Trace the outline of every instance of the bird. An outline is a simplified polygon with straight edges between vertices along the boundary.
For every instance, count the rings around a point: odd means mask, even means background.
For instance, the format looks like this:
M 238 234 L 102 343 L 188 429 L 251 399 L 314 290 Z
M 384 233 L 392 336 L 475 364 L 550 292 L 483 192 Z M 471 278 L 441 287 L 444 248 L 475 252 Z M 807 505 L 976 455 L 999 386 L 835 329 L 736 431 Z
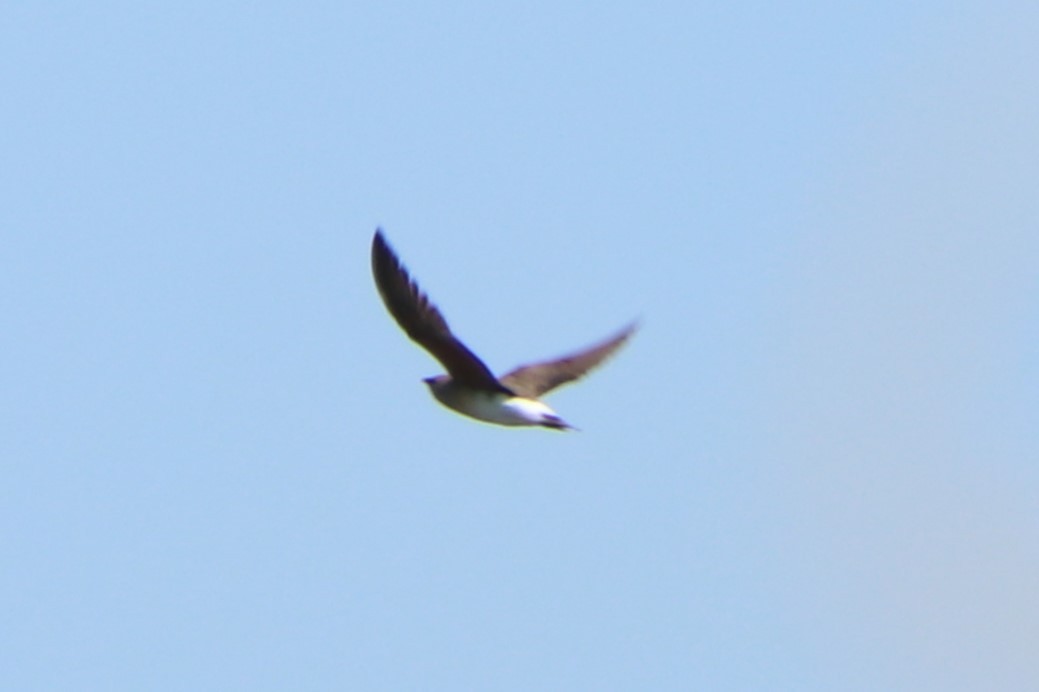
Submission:
M 449 409 L 480 421 L 505 426 L 535 426 L 559 431 L 577 430 L 540 399 L 543 394 L 579 378 L 614 354 L 636 331 L 638 325 L 635 320 L 606 339 L 582 350 L 560 358 L 519 366 L 500 378 L 453 333 L 442 313 L 415 281 L 387 241 L 381 228 L 377 228 L 372 241 L 371 259 L 374 282 L 386 308 L 407 336 L 430 353 L 445 369 L 447 373 L 422 379 L 435 399 Z

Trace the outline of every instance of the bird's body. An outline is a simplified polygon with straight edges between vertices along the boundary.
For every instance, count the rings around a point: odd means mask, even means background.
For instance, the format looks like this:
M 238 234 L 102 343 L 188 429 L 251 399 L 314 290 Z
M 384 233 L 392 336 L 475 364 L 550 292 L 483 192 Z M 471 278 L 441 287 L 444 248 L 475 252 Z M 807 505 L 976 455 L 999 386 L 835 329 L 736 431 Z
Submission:
M 494 392 L 460 385 L 446 376 L 424 379 L 435 398 L 445 406 L 462 414 L 482 421 L 507 426 L 540 426 L 561 429 L 567 429 L 573 427 L 566 423 L 546 404 L 538 400 L 513 395 L 503 392 Z
M 580 377 L 616 351 L 634 332 L 636 326 L 630 325 L 602 343 L 566 357 L 519 367 L 500 378 L 495 377 L 485 364 L 452 333 L 441 313 L 411 278 L 383 237 L 381 230 L 377 230 L 372 242 L 372 268 L 377 288 L 388 310 L 407 335 L 443 364 L 449 373 L 424 379 L 436 400 L 452 410 L 481 421 L 508 426 L 537 426 L 560 430 L 574 429 L 537 397 L 555 388 Z

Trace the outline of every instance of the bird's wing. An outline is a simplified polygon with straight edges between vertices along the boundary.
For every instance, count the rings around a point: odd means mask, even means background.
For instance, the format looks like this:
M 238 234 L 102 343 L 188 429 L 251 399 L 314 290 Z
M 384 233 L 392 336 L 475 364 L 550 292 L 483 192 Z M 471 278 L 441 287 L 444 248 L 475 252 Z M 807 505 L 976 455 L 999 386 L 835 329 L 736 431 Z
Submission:
M 501 383 L 520 396 L 536 398 L 551 390 L 581 377 L 589 371 L 603 362 L 631 337 L 637 328 L 637 323 L 632 323 L 613 336 L 582 351 L 554 360 L 522 366 L 501 377 Z
M 409 337 L 424 348 L 443 365 L 454 381 L 479 388 L 506 391 L 486 365 L 452 334 L 445 319 L 437 308 L 411 278 L 379 229 L 375 234 L 372 245 L 372 269 L 377 288 L 388 310 Z

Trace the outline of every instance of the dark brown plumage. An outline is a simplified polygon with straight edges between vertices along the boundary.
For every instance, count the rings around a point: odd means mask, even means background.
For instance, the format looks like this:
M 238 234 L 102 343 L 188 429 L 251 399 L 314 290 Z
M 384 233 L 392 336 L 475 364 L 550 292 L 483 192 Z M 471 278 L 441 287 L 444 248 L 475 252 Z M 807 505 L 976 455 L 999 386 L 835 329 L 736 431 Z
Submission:
M 631 336 L 637 328 L 637 323 L 632 323 L 612 337 L 598 344 L 576 353 L 553 360 L 521 366 L 503 376 L 499 382 L 521 397 L 536 398 L 558 387 L 578 379 L 602 363 L 619 349 Z
M 472 387 L 500 391 L 507 391 L 484 363 L 453 335 L 446 321 L 438 309 L 410 277 L 406 269 L 386 241 L 380 229 L 375 234 L 372 246 L 372 267 L 376 285 L 388 310 L 409 337 L 424 348 L 440 362 L 455 381 Z
M 375 283 L 385 305 L 398 324 L 410 338 L 425 349 L 444 366 L 449 374 L 425 379 L 435 398 L 447 407 L 479 420 L 505 425 L 537 425 L 561 430 L 572 428 L 537 397 L 578 378 L 603 362 L 625 343 L 635 331 L 637 325 L 631 324 L 613 336 L 591 347 L 564 357 L 517 367 L 499 380 L 481 360 L 453 334 L 441 312 L 418 286 L 387 242 L 380 229 L 373 238 L 371 260 Z

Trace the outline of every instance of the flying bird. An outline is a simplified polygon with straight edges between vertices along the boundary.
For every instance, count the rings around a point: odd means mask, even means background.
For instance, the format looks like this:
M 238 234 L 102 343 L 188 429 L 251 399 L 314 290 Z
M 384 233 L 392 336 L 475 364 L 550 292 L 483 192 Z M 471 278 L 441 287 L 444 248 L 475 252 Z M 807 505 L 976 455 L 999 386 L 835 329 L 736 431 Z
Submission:
M 637 326 L 634 322 L 607 339 L 583 350 L 557 359 L 520 366 L 500 378 L 496 377 L 484 362 L 453 334 L 441 312 L 418 286 L 387 242 L 381 229 L 377 229 L 372 242 L 372 267 L 375 283 L 385 305 L 404 332 L 443 365 L 448 373 L 424 379 L 434 397 L 443 405 L 459 413 L 485 422 L 508 426 L 538 426 L 558 430 L 575 429 L 538 398 L 554 389 L 579 378 L 611 356 L 634 332 Z

